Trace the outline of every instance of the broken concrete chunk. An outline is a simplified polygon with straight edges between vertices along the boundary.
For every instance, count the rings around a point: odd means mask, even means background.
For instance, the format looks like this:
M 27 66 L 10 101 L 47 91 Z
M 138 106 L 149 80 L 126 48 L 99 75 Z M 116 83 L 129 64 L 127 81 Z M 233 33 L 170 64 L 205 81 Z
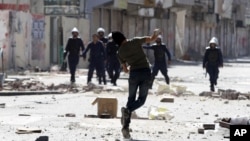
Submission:
M 75 117 L 77 116 L 73 113 L 68 113 L 64 115 L 66 116 L 64 117 Z
M 199 134 L 204 134 L 204 129 L 203 128 L 199 128 L 198 131 Z
M 163 98 L 163 100 L 162 98 L 160 102 L 166 102 L 173 103 L 174 102 L 174 98 Z
M 7 104 L 3 103 L 0 103 L 0 108 L 5 108 L 5 105 Z
M 247 100 L 248 98 L 247 97 L 243 95 L 239 95 L 238 98 L 238 100 Z
M 199 96 L 203 96 L 210 97 L 212 96 L 212 92 L 203 92 L 199 94 Z
M 20 114 L 17 116 L 32 116 L 29 114 Z
M 215 124 L 203 124 L 203 128 L 206 130 L 215 130 Z
M 230 126 L 231 124 L 227 122 L 221 121 L 219 121 L 219 125 L 222 127 L 230 129 Z

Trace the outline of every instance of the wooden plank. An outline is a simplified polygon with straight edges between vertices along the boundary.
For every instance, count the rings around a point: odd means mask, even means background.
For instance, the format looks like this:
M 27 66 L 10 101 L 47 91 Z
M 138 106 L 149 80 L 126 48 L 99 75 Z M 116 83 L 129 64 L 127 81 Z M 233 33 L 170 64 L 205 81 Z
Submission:
M 43 131 L 41 129 L 35 128 L 17 128 L 16 133 L 19 134 L 25 134 L 36 133 L 40 133 Z

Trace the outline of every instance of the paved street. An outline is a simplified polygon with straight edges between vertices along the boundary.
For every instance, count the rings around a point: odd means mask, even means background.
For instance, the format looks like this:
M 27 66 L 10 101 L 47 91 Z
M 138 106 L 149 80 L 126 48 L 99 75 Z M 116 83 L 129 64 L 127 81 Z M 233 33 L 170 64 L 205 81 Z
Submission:
M 125 92 L 109 91 L 111 92 L 104 91 L 100 94 L 96 94 L 91 91 L 84 93 L 77 93 L 73 94 L 69 93 L 60 95 L 44 95 L 4 96 L 0 97 L 0 103 L 6 103 L 6 108 L 0 108 L 0 140 L 5 141 L 33 141 L 40 136 L 49 136 L 49 141 L 88 141 L 92 140 L 105 141 L 109 141 L 122 140 L 120 118 L 112 119 L 86 118 L 85 115 L 94 115 L 98 112 L 96 105 L 90 105 L 96 97 L 114 97 L 118 99 L 118 109 L 125 105 L 127 97 L 127 79 L 119 79 L 118 84 Z M 171 120 L 156 120 L 132 119 L 131 129 L 132 128 L 131 136 L 136 140 L 165 141 L 170 139 L 176 141 L 202 141 L 228 141 L 229 130 L 219 127 L 216 123 L 216 130 L 205 131 L 205 134 L 198 134 L 198 128 L 205 123 L 212 123 L 219 118 L 226 117 L 231 117 L 249 115 L 250 109 L 247 105 L 250 100 L 227 100 L 219 98 L 210 98 L 197 96 L 200 92 L 209 90 L 209 83 L 200 64 L 181 63 L 173 64 L 169 69 L 169 74 L 171 78 L 171 87 L 178 86 L 186 86 L 188 91 L 194 92 L 194 95 L 188 94 L 184 94 L 177 97 L 166 93 L 162 95 L 157 95 L 157 85 L 163 83 L 161 75 L 158 75 L 158 79 L 154 86 L 153 90 L 150 90 L 150 94 L 144 106 L 136 112 L 137 116 L 147 118 L 148 112 L 150 106 L 155 106 L 167 108 L 175 117 Z M 224 68 L 220 70 L 220 76 L 217 89 L 234 89 L 244 93 L 249 92 L 250 77 L 248 74 L 250 65 L 246 63 L 227 63 Z M 43 75 L 37 76 L 33 74 L 25 76 L 8 76 L 11 77 L 31 77 L 47 84 L 54 83 L 68 83 L 69 78 L 69 74 L 52 74 L 44 73 Z M 18 127 L 36 128 L 41 129 L 43 133 L 19 134 L 15 133 Z M 86 70 L 80 70 L 77 79 L 77 85 L 82 86 L 86 85 Z M 174 97 L 174 103 L 160 103 L 162 97 Z M 68 113 L 74 113 L 77 117 L 60 117 Z M 27 114 L 31 116 L 19 116 L 19 114 Z M 118 110 L 118 117 L 121 116 L 120 110 Z M 128 77 L 122 74 L 122 78 Z M 112 87 L 109 83 L 107 87 Z M 93 83 L 96 83 L 95 78 Z

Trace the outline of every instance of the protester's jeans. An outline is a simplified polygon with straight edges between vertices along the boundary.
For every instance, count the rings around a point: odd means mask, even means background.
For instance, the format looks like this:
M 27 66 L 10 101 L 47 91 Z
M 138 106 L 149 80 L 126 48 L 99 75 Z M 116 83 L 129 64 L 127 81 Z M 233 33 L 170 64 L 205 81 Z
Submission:
M 144 69 L 131 70 L 130 72 L 129 81 L 129 93 L 127 105 L 127 109 L 131 112 L 132 112 L 142 106 L 145 102 L 148 94 L 148 90 L 150 85 L 151 77 L 151 72 L 149 68 L 146 68 Z M 139 93 L 138 97 L 136 97 L 137 91 L 139 88 Z

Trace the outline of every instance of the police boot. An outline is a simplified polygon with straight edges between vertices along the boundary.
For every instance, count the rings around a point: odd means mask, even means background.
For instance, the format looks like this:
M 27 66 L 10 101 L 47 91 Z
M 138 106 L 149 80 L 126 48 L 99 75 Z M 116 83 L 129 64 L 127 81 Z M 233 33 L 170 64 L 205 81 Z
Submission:
M 98 77 L 99 82 L 100 86 L 102 82 L 101 77 Z
M 107 77 L 103 76 L 103 81 L 105 86 L 107 82 L 106 83 L 106 78 Z
M 75 81 L 75 75 L 71 75 L 71 78 L 70 80 L 73 84 Z
M 213 82 L 212 84 L 211 82 L 210 89 L 213 93 L 215 90 Z
M 116 81 L 118 80 L 116 79 L 113 80 L 113 85 L 116 86 L 117 86 Z
M 169 76 L 167 75 L 166 74 L 165 79 L 167 84 L 169 85 L 170 83 Z

